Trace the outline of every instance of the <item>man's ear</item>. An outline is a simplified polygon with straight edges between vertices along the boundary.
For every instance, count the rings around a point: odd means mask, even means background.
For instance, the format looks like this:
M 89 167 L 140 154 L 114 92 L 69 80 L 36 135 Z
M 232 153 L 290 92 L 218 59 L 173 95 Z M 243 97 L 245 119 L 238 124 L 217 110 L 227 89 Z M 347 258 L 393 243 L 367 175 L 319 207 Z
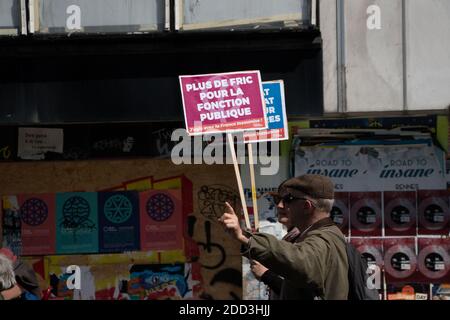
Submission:
M 313 208 L 314 208 L 314 207 L 311 201 L 310 200 L 306 200 L 305 202 L 304 200 L 304 209 L 309 210 Z

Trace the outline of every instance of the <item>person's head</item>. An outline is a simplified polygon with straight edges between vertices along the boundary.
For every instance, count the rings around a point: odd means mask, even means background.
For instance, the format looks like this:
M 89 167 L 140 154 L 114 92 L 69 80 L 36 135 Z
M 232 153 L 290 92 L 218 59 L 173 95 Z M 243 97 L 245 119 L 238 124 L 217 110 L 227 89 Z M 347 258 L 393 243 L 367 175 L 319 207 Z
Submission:
M 4 255 L 0 253 L 0 291 L 9 289 L 15 285 L 16 281 L 13 267 L 12 262 L 9 258 Z
M 286 180 L 279 187 L 276 201 L 279 221 L 284 224 L 289 228 L 294 226 L 302 229 L 315 222 L 323 218 L 328 217 L 333 206 L 334 198 L 334 184 L 328 177 L 308 174 Z M 283 223 L 280 219 L 284 221 Z
M 1 249 L 0 247 L 0 254 L 2 254 L 11 260 L 12 263 L 15 263 L 17 259 L 17 257 L 10 249 L 6 247 L 2 247 Z

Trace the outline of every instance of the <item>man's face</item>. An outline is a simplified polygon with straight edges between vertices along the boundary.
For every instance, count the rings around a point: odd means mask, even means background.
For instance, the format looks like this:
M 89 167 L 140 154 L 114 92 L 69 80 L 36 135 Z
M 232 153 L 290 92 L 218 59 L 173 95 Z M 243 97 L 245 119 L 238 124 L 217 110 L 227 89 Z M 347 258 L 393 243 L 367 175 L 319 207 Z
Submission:
M 282 200 L 278 203 L 277 207 L 278 221 L 283 224 L 289 229 L 293 227 L 303 227 L 308 220 L 309 212 L 308 206 L 306 204 L 306 200 L 302 198 L 293 196 L 289 197 L 289 193 L 284 193 L 286 194 L 282 194 Z

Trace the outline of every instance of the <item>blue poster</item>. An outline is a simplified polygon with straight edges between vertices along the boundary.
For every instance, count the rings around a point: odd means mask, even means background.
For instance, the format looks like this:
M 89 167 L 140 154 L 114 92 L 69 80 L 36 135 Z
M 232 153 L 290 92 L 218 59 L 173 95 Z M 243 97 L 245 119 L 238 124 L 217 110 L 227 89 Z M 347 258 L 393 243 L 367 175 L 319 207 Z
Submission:
M 98 193 L 99 224 L 99 240 L 100 252 L 104 253 L 108 253 L 130 251 L 134 251 L 139 250 L 140 239 L 139 230 L 139 196 L 137 192 L 129 191 L 121 192 L 102 192 Z
M 284 106 L 284 87 L 282 81 L 274 81 L 272 82 L 263 82 L 263 88 L 265 101 L 266 105 L 268 122 L 268 130 L 285 129 L 284 121 L 286 113 Z
M 58 193 L 56 197 L 56 203 L 57 207 L 56 212 L 56 252 L 59 254 L 67 254 L 72 253 L 76 254 L 85 253 L 98 253 L 98 230 L 99 232 L 97 209 L 97 193 Z
M 253 143 L 265 141 L 276 141 L 287 140 L 289 139 L 285 101 L 284 90 L 284 82 L 281 80 L 275 81 L 263 82 L 263 89 L 266 111 L 266 115 L 268 122 L 268 129 L 256 131 L 249 131 L 244 133 L 244 141 L 247 143 Z

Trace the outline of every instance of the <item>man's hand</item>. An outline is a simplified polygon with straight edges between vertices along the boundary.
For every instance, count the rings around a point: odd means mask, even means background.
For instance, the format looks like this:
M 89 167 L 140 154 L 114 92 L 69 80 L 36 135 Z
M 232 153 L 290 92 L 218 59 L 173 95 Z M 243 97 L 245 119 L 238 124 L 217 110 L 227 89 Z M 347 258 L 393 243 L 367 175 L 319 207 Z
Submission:
M 239 219 L 235 213 L 234 209 L 231 206 L 228 202 L 225 202 L 226 208 L 225 213 L 219 218 L 219 222 L 224 226 L 226 230 L 232 234 L 234 238 L 242 243 L 247 244 L 248 242 L 248 238 L 243 235 L 242 230 L 240 226 Z
M 256 279 L 260 280 L 262 276 L 268 269 L 257 261 L 252 259 L 250 268 Z
M 11 300 L 20 297 L 23 292 L 21 288 L 16 284 L 12 288 L 5 290 L 1 291 L 0 293 L 2 296 L 4 300 Z

